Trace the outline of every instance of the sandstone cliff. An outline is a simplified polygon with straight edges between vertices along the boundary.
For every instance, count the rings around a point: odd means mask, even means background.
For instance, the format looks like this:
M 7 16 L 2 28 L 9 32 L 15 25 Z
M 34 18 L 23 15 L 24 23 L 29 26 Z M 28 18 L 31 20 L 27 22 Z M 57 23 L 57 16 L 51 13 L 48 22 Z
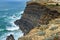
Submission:
M 24 34 L 25 35 L 31 31 L 29 30 L 31 30 L 36 27 L 40 27 L 42 25 L 46 25 L 50 23 L 48 22 L 54 19 L 59 18 L 60 18 L 60 13 L 58 11 L 54 10 L 52 10 L 44 5 L 34 2 L 31 2 L 27 4 L 22 17 L 21 18 L 21 19 L 15 21 L 15 24 L 18 25 Z

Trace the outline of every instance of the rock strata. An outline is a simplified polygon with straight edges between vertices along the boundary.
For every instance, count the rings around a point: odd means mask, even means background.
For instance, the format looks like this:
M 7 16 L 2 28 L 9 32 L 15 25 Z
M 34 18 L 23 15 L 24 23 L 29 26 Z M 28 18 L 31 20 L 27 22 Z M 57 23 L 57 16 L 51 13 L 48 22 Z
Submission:
M 28 32 L 29 34 L 29 31 L 37 26 L 42 25 L 47 25 L 48 24 L 50 20 L 57 18 L 59 18 L 60 17 L 60 13 L 55 10 L 51 10 L 44 5 L 38 4 L 40 3 L 33 2 L 32 3 L 28 3 L 21 18 L 21 19 L 15 21 L 14 23 L 19 26 L 22 31 L 24 34 L 25 36 Z

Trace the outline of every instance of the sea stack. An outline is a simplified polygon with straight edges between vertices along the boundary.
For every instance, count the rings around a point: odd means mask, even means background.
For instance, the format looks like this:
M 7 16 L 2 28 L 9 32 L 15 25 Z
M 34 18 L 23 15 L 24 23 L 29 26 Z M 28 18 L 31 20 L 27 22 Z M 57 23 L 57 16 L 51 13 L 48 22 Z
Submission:
M 15 40 L 12 34 L 9 36 L 7 36 L 6 40 Z

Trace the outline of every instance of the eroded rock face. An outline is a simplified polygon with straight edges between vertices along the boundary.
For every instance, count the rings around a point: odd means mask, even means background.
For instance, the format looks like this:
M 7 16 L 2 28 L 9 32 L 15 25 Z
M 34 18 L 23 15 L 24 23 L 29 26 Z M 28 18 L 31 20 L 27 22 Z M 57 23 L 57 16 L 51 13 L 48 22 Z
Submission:
M 15 21 L 15 24 L 19 26 L 23 33 L 25 34 L 29 33 L 29 31 L 37 26 L 41 25 L 42 24 L 48 25 L 46 24 L 48 24 L 50 20 L 60 17 L 60 13 L 59 13 L 55 10 L 51 10 L 45 6 L 34 2 L 32 3 L 27 4 L 26 9 L 25 7 L 24 13 L 21 18 L 21 19 Z
M 7 36 L 6 40 L 15 40 L 12 34 L 9 36 Z

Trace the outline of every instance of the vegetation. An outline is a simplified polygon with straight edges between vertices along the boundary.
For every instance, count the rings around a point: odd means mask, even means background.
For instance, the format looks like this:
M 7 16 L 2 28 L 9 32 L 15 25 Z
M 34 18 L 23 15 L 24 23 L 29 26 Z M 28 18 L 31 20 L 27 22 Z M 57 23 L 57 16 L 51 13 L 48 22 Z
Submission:
M 57 29 L 59 27 L 53 27 L 49 29 L 52 30 L 52 31 Z
M 41 36 L 45 35 L 45 32 L 43 31 L 41 31 L 37 33 L 39 34 L 37 35 Z

